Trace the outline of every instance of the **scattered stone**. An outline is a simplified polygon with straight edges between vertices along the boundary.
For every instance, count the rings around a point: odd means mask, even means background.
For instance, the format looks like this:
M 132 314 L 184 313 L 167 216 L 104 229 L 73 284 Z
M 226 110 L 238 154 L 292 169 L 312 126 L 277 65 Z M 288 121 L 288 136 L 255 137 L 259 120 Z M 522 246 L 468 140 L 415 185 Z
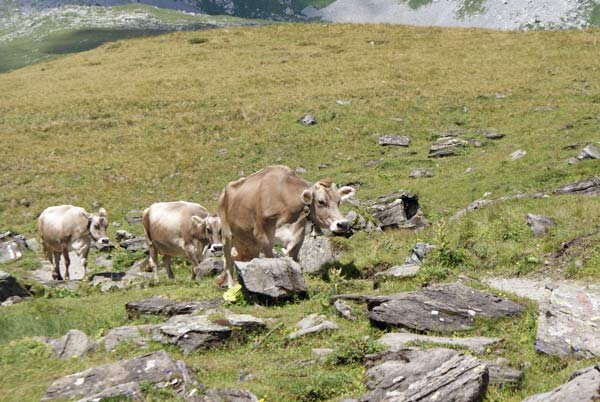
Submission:
M 352 313 L 352 311 L 350 307 L 345 303 L 341 300 L 336 300 L 334 303 L 334 307 L 337 312 L 343 317 L 349 320 L 354 321 L 356 320 L 356 318 Z
M 306 169 L 302 167 L 297 167 L 295 170 L 296 173 L 298 174 L 302 174 L 306 173 Z
M 261 319 L 248 314 L 236 314 L 226 311 L 221 322 L 219 319 L 218 323 L 222 322 L 226 325 L 232 327 L 248 332 L 265 329 L 266 327 L 265 321 Z
M 476 148 L 480 148 L 484 146 L 483 142 L 479 140 L 475 139 L 471 139 L 470 141 L 469 139 L 469 144 L 474 147 Z
M 330 354 L 334 352 L 334 350 L 329 348 L 313 348 L 312 351 L 313 354 L 319 358 L 323 359 L 330 355 Z
M 351 101 L 349 100 L 344 100 L 338 99 L 340 100 L 336 100 L 336 104 L 343 106 L 346 106 L 351 104 Z
M 523 157 L 527 154 L 527 152 L 523 150 L 517 150 L 510 155 L 511 159 L 512 160 L 514 161 Z
M 308 289 L 305 283 L 300 265 L 288 257 L 282 258 L 255 258 L 249 262 L 234 261 L 240 283 L 247 298 L 265 302 L 277 302 L 291 299 L 295 297 L 305 298 L 308 294 Z
M 211 347 L 220 345 L 231 336 L 232 330 L 228 327 L 211 322 L 207 316 L 176 315 L 172 317 L 165 323 L 161 324 L 153 331 L 153 339 L 162 343 L 178 345 L 186 354 L 199 349 L 206 349 Z
M 525 218 L 527 225 L 531 228 L 533 235 L 537 237 L 539 236 L 543 236 L 551 227 L 555 226 L 555 222 L 553 219 L 546 216 L 528 213 Z
M 117 327 L 110 330 L 104 338 L 104 347 L 107 352 L 115 349 L 120 342 L 129 342 L 138 346 L 142 347 L 146 346 L 149 339 L 150 339 L 152 332 L 159 326 L 152 324 L 146 324 L 148 325 L 127 326 Z
M 34 252 L 39 252 L 41 249 L 41 247 L 38 241 L 34 238 L 31 238 L 26 240 L 26 245 L 28 249 Z
M 370 298 L 367 306 L 368 310 L 368 317 L 373 324 L 380 326 L 394 326 L 408 328 L 420 331 L 435 331 L 442 332 L 466 330 L 473 328 L 474 324 L 474 318 L 478 316 L 489 317 L 513 316 L 524 311 L 524 307 L 509 300 L 476 290 L 458 283 L 431 286 L 415 292 L 407 292 L 386 296 L 381 296 Z
M 198 272 L 195 274 L 200 278 L 207 276 L 213 276 L 219 274 L 223 271 L 224 267 L 224 263 L 222 258 L 216 257 L 207 257 L 202 260 L 199 266 Z
M 406 278 L 416 276 L 420 269 L 420 264 L 416 264 L 408 263 L 410 264 L 405 264 L 392 267 L 384 271 L 375 274 L 376 277 L 387 277 Z
M 335 257 L 331 243 L 329 238 L 321 235 L 313 236 L 307 229 L 304 241 L 298 255 L 298 260 L 300 264 L 302 272 L 310 274 L 319 273 L 325 268 L 331 265 L 335 262 Z
M 570 165 L 574 165 L 578 163 L 579 163 L 579 159 L 575 158 L 577 157 L 572 157 L 567 160 L 567 163 Z
M 563 186 L 552 191 L 552 193 L 556 195 L 569 194 L 573 194 L 594 195 L 600 193 L 600 177 L 594 177 L 587 180 L 577 182 Z
M 380 162 L 376 160 L 367 160 L 369 161 L 365 162 L 364 166 L 368 168 L 376 165 Z
M 317 122 L 312 115 L 307 113 L 298 121 L 303 125 L 306 126 L 314 125 L 318 123 Z
M 81 331 L 75 329 L 71 329 L 62 337 L 58 339 L 44 339 L 51 346 L 56 357 L 63 359 L 67 359 L 75 357 L 80 358 L 87 353 L 95 348 L 95 343 L 90 341 L 86 334 Z
M 374 355 L 368 363 L 369 368 L 365 374 L 367 387 L 370 391 L 360 399 L 361 402 L 398 401 L 431 401 L 440 400 L 458 402 L 470 402 L 482 400 L 488 385 L 488 369 L 484 363 L 472 357 L 453 350 L 440 348 L 431 349 L 408 348 L 392 353 L 385 353 Z
M 115 238 L 117 242 L 122 242 L 120 241 L 126 240 L 133 239 L 135 236 L 127 231 L 125 230 L 117 230 L 115 233 Z
M 119 244 L 121 247 L 129 251 L 137 251 L 141 250 L 145 251 L 148 250 L 148 245 L 147 247 L 146 241 L 144 237 L 134 237 L 124 240 L 120 241 Z
M 43 396 L 42 401 L 57 399 L 84 398 L 92 398 L 115 387 L 128 387 L 133 390 L 132 383 L 139 384 L 143 382 L 147 384 L 167 383 L 176 390 L 183 390 L 186 385 L 194 385 L 187 382 L 193 378 L 187 366 L 182 362 L 175 362 L 164 350 L 159 351 L 129 360 L 94 367 L 81 372 L 64 377 L 53 382 Z
M 453 337 L 445 337 L 431 336 L 402 332 L 397 333 L 388 333 L 382 336 L 378 341 L 380 343 L 386 346 L 388 346 L 391 351 L 396 351 L 401 349 L 411 342 L 426 342 L 464 347 L 474 352 L 480 354 L 485 353 L 487 348 L 501 342 L 502 338 L 476 337 L 469 337 L 465 338 Z
M 429 225 L 419 205 L 418 196 L 409 194 L 404 192 L 397 192 L 377 199 L 367 203 L 380 228 L 384 230 L 390 228 L 408 229 L 415 230 L 420 229 Z
M 556 107 L 551 105 L 546 105 L 548 106 L 535 106 L 530 109 L 533 111 L 552 111 L 556 109 Z
M 471 173 L 475 170 L 471 167 L 468 167 L 465 171 L 464 173 L 467 174 Z
M 486 283 L 495 288 L 504 291 L 513 293 L 519 297 L 532 299 L 537 302 L 541 302 L 549 298 L 550 289 L 547 288 L 545 283 L 543 282 L 519 278 L 491 278 L 486 280 Z
M 299 330 L 288 335 L 288 339 L 295 339 L 310 333 L 315 333 L 320 332 L 324 330 L 333 330 L 338 329 L 338 325 L 333 322 L 327 321 L 325 316 L 316 314 L 311 314 L 300 321 L 297 325 Z
M 4 263 L 16 260 L 21 258 L 22 254 L 27 248 L 25 237 L 22 235 L 8 231 L 4 233 L 0 234 L 0 263 Z
M 158 315 L 169 316 L 189 314 L 194 314 L 202 311 L 219 307 L 223 302 L 222 298 L 218 298 L 199 301 L 193 301 L 181 302 L 159 297 L 151 297 L 136 301 L 126 302 L 125 308 L 130 318 L 137 317 L 141 315 Z
M 409 178 L 430 178 L 434 176 L 434 175 L 433 171 L 429 169 L 417 168 L 416 169 L 412 169 L 409 174 Z
M 501 93 L 495 93 L 496 100 L 497 99 L 505 99 L 508 97 L 505 94 Z
M 329 167 L 329 165 L 324 163 L 322 163 L 318 165 L 317 168 L 320 169 L 325 169 Z
M 591 145 L 586 146 L 577 157 L 578 160 L 593 159 L 600 159 L 600 151 L 595 146 L 590 144 Z
M 349 222 L 351 227 L 353 231 L 366 230 L 364 231 L 371 232 L 373 229 L 373 224 L 369 221 L 367 221 L 363 215 L 359 214 L 355 211 L 351 209 L 345 217 L 345 219 Z
M 523 372 L 509 367 L 504 363 L 500 363 L 488 361 L 484 361 L 488 368 L 489 374 L 489 385 L 508 387 L 513 388 L 518 388 L 522 382 L 523 376 Z
M 140 223 L 142 222 L 143 214 L 143 210 L 136 209 L 128 211 L 125 215 L 125 220 L 131 225 L 136 223 Z
M 203 396 L 198 399 L 198 402 L 259 402 L 258 398 L 253 394 L 246 390 L 230 389 L 210 389 Z
M 379 136 L 378 143 L 382 146 L 397 146 L 408 147 L 410 143 L 410 138 L 407 136 L 402 136 L 386 134 L 386 135 Z
M 481 133 L 485 138 L 493 140 L 500 139 L 504 138 L 505 135 L 501 133 L 495 131 L 491 131 L 483 130 Z
M 468 142 L 464 140 L 456 138 L 453 136 L 446 136 L 437 139 L 431 146 L 429 152 L 429 157 L 444 157 L 457 155 L 458 148 L 463 148 L 468 145 Z
M 415 264 L 420 265 L 424 262 L 425 258 L 432 250 L 436 248 L 436 246 L 421 242 L 417 242 L 413 247 L 409 255 L 405 260 L 405 263 L 410 264 Z
M 12 297 L 17 296 L 23 298 L 30 296 L 23 286 L 17 281 L 15 277 L 6 272 L 0 270 L 0 302 L 3 302 Z
M 452 221 L 459 219 L 467 213 L 479 210 L 486 206 L 488 206 L 500 202 L 531 197 L 532 198 L 543 198 L 546 196 L 542 194 L 536 194 L 530 195 L 524 194 L 520 194 L 505 196 L 495 199 L 490 199 L 486 198 L 491 194 L 486 192 L 480 199 L 474 201 L 465 208 L 463 208 L 456 212 L 450 219 Z
M 549 392 L 533 395 L 523 400 L 523 402 L 566 402 L 570 401 L 585 402 L 592 402 L 600 400 L 600 364 L 598 364 L 575 372 L 567 382 Z

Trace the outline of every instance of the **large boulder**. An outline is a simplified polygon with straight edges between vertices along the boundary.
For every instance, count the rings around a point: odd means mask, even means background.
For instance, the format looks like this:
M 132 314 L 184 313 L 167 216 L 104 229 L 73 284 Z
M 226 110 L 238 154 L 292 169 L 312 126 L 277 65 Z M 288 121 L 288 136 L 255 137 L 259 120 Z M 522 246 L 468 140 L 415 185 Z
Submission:
M 42 397 L 42 401 L 58 399 L 85 398 L 94 398 L 110 389 L 117 387 L 128 389 L 135 389 L 135 384 L 143 383 L 147 384 L 168 383 L 176 390 L 184 390 L 186 386 L 194 384 L 192 373 L 183 362 L 173 360 L 164 350 L 156 352 L 132 359 L 93 367 L 84 371 L 61 378 L 53 382 Z
M 0 302 L 3 302 L 8 299 L 16 296 L 22 298 L 29 296 L 28 292 L 24 288 L 13 276 L 6 272 L 0 270 Z
M 259 301 L 270 302 L 277 302 L 298 297 L 302 298 L 308 296 L 308 289 L 304 280 L 300 266 L 290 258 L 256 258 L 248 262 L 235 262 L 239 281 L 246 297 L 252 299 Z
M 429 286 L 419 291 L 400 293 L 388 296 L 382 296 L 370 298 L 368 304 L 368 317 L 373 324 L 380 326 L 404 327 L 420 331 L 431 331 L 448 332 L 472 329 L 474 325 L 474 318 L 478 316 L 491 317 L 513 316 L 522 312 L 524 307 L 509 300 L 476 290 L 458 283 Z
M 523 402 L 593 402 L 600 400 L 600 364 L 598 364 L 575 372 L 567 382 L 549 392 L 533 395 L 523 400 Z
M 407 348 L 391 353 L 382 353 L 370 357 L 367 364 L 369 368 L 365 374 L 367 387 L 370 391 L 359 400 L 363 402 L 377 402 L 381 401 L 398 402 L 412 401 L 417 402 L 426 401 L 431 402 L 438 401 L 471 402 L 481 401 L 488 385 L 488 369 L 484 363 L 472 357 L 453 350 L 440 348 L 431 349 Z
M 378 199 L 366 202 L 366 204 L 381 229 L 395 228 L 416 230 L 428 226 L 428 223 L 419 205 L 418 196 L 409 194 L 401 191 L 395 193 L 380 197 Z

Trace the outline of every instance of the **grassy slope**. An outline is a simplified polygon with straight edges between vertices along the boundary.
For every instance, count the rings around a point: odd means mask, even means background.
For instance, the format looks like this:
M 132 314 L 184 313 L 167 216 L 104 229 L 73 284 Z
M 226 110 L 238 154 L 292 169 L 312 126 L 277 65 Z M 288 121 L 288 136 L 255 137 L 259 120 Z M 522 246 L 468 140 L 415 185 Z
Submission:
M 68 202 L 90 208 L 92 201 L 100 201 L 112 219 L 122 221 L 125 212 L 158 200 L 189 199 L 214 209 L 220 189 L 241 170 L 248 173 L 273 162 L 306 167 L 308 180 L 328 176 L 340 183 L 360 182 L 359 198 L 365 199 L 403 188 L 418 192 L 428 218 L 437 223 L 489 190 L 495 196 L 541 190 L 597 174 L 599 161 L 587 161 L 571 167 L 563 161 L 579 152 L 564 146 L 598 141 L 600 85 L 596 79 L 599 30 L 519 33 L 356 25 L 288 25 L 175 34 L 104 45 L 99 49 L 0 75 L 0 131 L 4 138 L 0 174 L 0 220 L 3 228 L 34 234 L 36 215 L 48 205 Z M 561 242 L 599 227 L 597 198 L 558 197 L 546 200 L 513 201 L 490 208 L 439 229 L 438 225 L 417 234 L 394 232 L 339 240 L 344 267 L 364 271 L 400 262 L 417 239 L 446 244 L 447 254 L 434 256 L 420 277 L 404 282 L 384 282 L 380 292 L 414 289 L 426 282 L 452 280 L 462 273 L 476 278 L 495 274 L 569 276 L 595 281 L 600 278 L 600 248 L 592 245 L 581 269 L 571 264 L 561 273 L 540 264 Z M 334 283 L 311 279 L 311 300 L 278 308 L 235 307 L 285 324 L 259 351 L 250 351 L 251 342 L 186 357 L 206 385 L 235 385 L 239 368 L 256 376 L 241 385 L 270 400 L 323 400 L 362 393 L 360 364 L 301 366 L 312 348 L 361 343 L 363 335 L 378 336 L 381 332 L 365 325 L 342 322 L 343 331 L 290 342 L 283 339 L 300 318 L 313 311 L 335 316 L 325 302 Z M 36 400 L 54 378 L 114 357 L 98 353 L 81 361 L 62 364 L 31 342 L 6 343 L 26 335 L 58 336 L 74 326 L 96 336 L 101 329 L 126 323 L 123 302 L 153 293 L 185 298 L 215 296 L 210 280 L 193 286 L 182 279 L 177 284 L 103 296 L 83 290 L 80 298 L 42 299 L 4 309 L 0 321 L 0 371 L 8 373 L 0 400 Z M 519 401 L 525 395 L 550 389 L 565 380 L 575 368 L 591 364 L 538 356 L 533 349 L 536 308 L 532 304 L 522 318 L 493 324 L 484 322 L 472 334 L 505 336 L 505 345 L 490 351 L 488 358 L 507 357 L 515 367 L 530 361 L 522 390 L 489 389 L 487 401 Z M 465 151 L 463 156 L 440 160 L 427 159 L 427 149 L 436 132 L 458 127 L 496 129 L 507 134 L 507 138 Z M 556 218 L 559 224 L 546 239 L 532 239 L 522 218 L 526 212 L 544 213 Z M 412 138 L 411 150 L 377 147 L 377 133 L 406 133 Z M 430 167 L 436 177 L 418 181 L 406 179 L 412 167 Z M 340 283 L 337 291 L 368 290 L 368 281 L 356 280 Z M 320 124 L 305 128 L 295 121 L 306 112 L 313 113 Z M 511 163 L 509 154 L 519 148 L 529 151 L 527 157 Z M 30 267 L 30 262 L 2 267 L 19 274 Z M 119 354 L 126 357 L 143 352 L 124 348 Z M 536 106 L 553 106 L 553 111 L 533 111 Z M 352 100 L 350 106 L 338 106 L 336 99 Z M 22 198 L 33 202 L 29 209 L 18 204 Z M 380 161 L 374 168 L 363 167 L 368 160 Z M 205 43 L 191 44 L 193 38 L 209 39 Z M 495 92 L 506 93 L 507 99 L 496 99 Z M 463 174 L 468 166 L 476 171 Z

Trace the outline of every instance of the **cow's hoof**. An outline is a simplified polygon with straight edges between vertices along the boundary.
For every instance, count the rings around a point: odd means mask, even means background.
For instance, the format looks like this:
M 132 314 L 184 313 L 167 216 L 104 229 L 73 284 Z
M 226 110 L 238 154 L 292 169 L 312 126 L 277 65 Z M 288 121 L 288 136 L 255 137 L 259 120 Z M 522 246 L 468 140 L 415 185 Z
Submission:
M 52 276 L 53 280 L 58 281 L 62 281 L 63 279 L 60 275 L 56 276 L 58 275 L 54 275 Z

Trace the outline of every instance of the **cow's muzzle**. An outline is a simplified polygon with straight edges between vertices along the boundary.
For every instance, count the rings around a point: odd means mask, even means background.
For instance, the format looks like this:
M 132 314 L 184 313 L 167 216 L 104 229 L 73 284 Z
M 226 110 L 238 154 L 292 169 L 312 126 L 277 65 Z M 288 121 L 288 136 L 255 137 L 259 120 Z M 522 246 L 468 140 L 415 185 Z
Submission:
M 333 222 L 330 226 L 330 230 L 334 233 L 345 233 L 349 231 L 350 229 L 350 222 L 344 219 L 342 220 L 337 220 Z
M 109 244 L 110 240 L 108 239 L 110 238 L 104 237 L 98 240 L 99 243 L 104 244 Z
M 223 247 L 224 246 L 220 243 L 216 243 L 211 245 L 209 250 L 214 253 L 214 252 L 218 252 L 222 251 Z

